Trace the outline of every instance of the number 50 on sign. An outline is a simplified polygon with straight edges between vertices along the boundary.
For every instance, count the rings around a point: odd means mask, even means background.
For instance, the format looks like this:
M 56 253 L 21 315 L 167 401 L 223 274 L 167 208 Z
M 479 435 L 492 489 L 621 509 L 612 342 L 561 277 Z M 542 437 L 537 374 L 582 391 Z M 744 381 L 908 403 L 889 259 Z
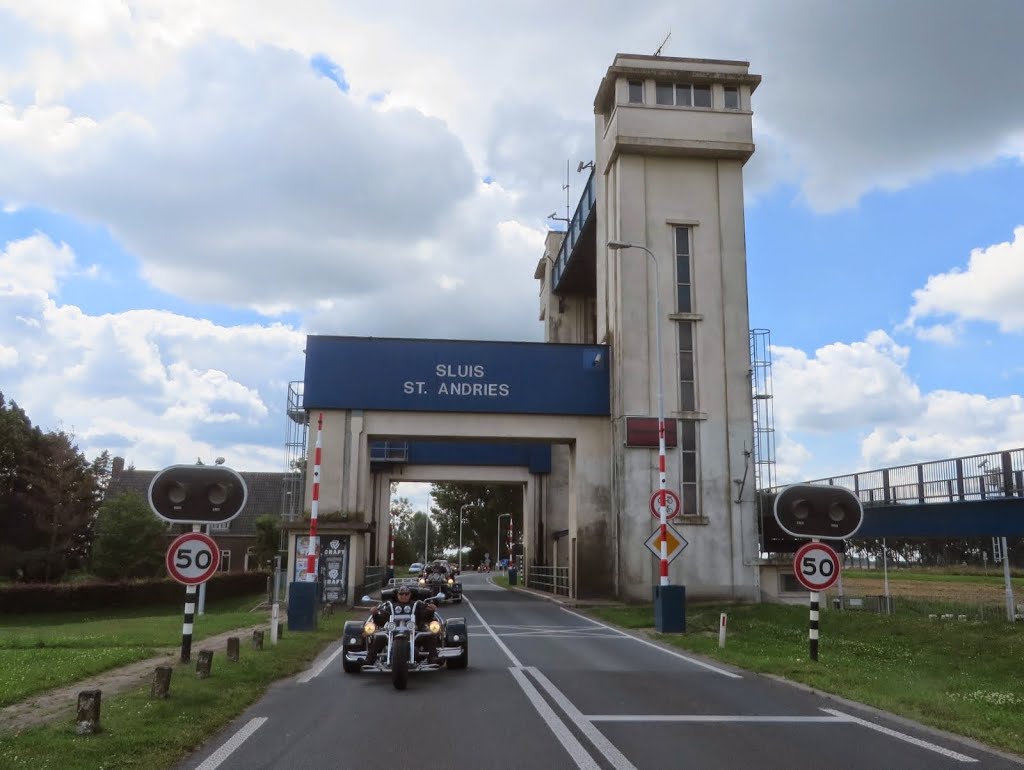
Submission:
M 841 570 L 839 557 L 834 549 L 822 542 L 811 542 L 800 547 L 795 554 L 793 565 L 795 576 L 804 587 L 811 591 L 824 591 L 831 587 L 838 580 Z
M 186 585 L 195 585 L 205 582 L 218 570 L 220 559 L 220 552 L 214 540 L 204 534 L 194 532 L 181 535 L 172 542 L 166 555 L 166 565 L 169 573 L 173 579 Z

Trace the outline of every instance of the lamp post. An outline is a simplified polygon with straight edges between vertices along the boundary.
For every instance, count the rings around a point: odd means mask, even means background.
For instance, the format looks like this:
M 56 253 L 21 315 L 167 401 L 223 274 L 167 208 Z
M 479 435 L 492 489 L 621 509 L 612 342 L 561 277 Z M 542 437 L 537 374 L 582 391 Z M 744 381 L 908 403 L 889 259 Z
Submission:
M 503 517 L 508 516 L 510 519 L 510 524 L 512 515 L 511 513 L 506 513 L 504 514 L 499 514 L 498 519 L 497 550 L 496 548 L 496 561 L 500 566 L 500 544 L 502 532 L 501 525 L 501 521 Z
M 459 543 L 459 550 L 458 569 L 461 574 L 462 568 L 463 544 L 463 524 L 464 512 L 466 508 L 472 507 L 472 504 L 463 504 L 460 509 Z
M 660 310 L 660 283 L 657 260 L 654 254 L 646 247 L 621 241 L 613 240 L 607 244 L 610 249 L 619 250 L 632 248 L 644 251 L 651 259 L 654 266 L 656 287 L 654 293 L 656 321 L 655 327 L 656 337 L 656 351 L 658 378 L 659 487 L 659 507 L 661 552 L 660 573 L 660 586 L 669 586 L 668 571 L 667 541 L 666 486 L 666 435 L 664 413 L 664 393 L 661 337 L 660 332 L 662 316 Z

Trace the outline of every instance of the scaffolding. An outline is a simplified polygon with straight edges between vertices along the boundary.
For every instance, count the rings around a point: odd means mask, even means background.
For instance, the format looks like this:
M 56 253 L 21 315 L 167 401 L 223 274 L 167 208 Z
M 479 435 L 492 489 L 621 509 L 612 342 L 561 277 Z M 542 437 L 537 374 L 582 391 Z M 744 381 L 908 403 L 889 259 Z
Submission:
M 286 520 L 293 521 L 301 517 L 303 509 L 303 497 L 305 489 L 307 454 L 307 438 L 309 417 L 303 406 L 304 381 L 290 381 L 288 387 L 286 413 L 285 469 L 287 475 L 282 492 L 282 515 Z
M 759 538 L 763 544 L 762 520 L 766 516 L 772 516 L 774 512 L 762 510 L 771 498 L 765 492 L 776 486 L 776 455 L 772 384 L 770 331 L 766 329 L 751 329 L 750 334 L 751 381 L 753 404 L 753 456 Z

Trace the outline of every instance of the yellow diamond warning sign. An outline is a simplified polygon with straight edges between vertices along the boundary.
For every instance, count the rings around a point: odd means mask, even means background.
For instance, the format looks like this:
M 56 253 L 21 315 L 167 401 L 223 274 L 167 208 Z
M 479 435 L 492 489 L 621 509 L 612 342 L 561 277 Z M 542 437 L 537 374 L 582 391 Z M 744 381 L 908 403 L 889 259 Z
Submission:
M 669 563 L 673 560 L 687 547 L 688 543 L 685 538 L 669 524 L 666 526 L 667 530 L 667 556 Z M 661 530 L 659 526 L 645 542 L 646 546 L 656 558 L 661 559 L 661 544 L 660 540 Z

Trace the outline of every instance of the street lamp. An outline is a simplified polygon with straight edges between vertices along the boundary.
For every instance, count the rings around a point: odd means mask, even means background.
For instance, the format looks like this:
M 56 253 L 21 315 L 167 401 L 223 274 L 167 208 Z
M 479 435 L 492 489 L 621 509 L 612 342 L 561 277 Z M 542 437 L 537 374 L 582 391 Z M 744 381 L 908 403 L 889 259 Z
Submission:
M 511 513 L 507 513 L 503 514 L 499 514 L 498 519 L 497 549 L 496 552 L 496 560 L 500 566 L 500 545 L 502 532 L 501 525 L 501 519 L 507 515 L 510 519 L 510 524 L 512 515 Z
M 660 309 L 660 283 L 657 260 L 654 254 L 644 246 L 611 239 L 606 245 L 612 250 L 639 249 L 645 252 L 651 258 L 655 273 L 655 290 L 654 294 L 656 322 L 655 326 L 656 338 L 656 353 L 658 376 L 659 485 L 660 551 L 661 558 L 660 567 L 660 586 L 669 586 L 668 572 L 666 494 L 666 456 L 664 408 L 664 395 L 661 336 L 660 332 L 662 320 Z
M 463 542 L 463 524 L 464 512 L 466 508 L 473 507 L 472 504 L 463 504 L 460 509 L 459 543 L 459 552 L 458 569 L 461 574 L 462 568 Z

